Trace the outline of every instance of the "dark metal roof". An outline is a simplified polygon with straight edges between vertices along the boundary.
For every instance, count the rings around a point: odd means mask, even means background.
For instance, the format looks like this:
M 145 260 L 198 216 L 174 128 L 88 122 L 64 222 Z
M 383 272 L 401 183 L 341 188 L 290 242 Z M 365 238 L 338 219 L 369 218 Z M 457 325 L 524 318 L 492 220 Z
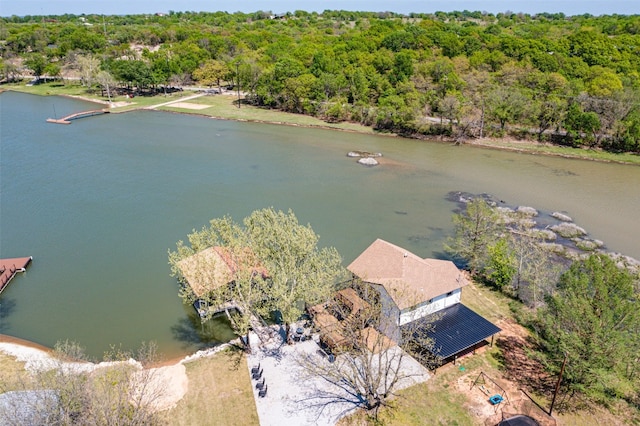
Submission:
M 443 358 L 447 358 L 453 356 L 502 330 L 461 303 L 457 303 L 440 311 L 403 326 L 412 330 L 416 325 L 420 326 L 420 323 L 431 324 L 426 333 L 428 337 L 434 340 L 434 345 L 431 352 Z

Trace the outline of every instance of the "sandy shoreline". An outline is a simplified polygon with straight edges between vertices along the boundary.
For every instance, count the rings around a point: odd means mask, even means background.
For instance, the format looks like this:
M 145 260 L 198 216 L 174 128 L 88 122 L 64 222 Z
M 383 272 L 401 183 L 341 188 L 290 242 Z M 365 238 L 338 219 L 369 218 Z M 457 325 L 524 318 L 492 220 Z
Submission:
M 57 359 L 53 356 L 53 350 L 37 343 L 14 337 L 0 334 L 0 353 L 14 358 L 18 362 L 23 362 L 25 370 L 31 372 L 46 371 L 57 369 L 79 372 L 90 373 L 98 369 L 111 367 L 122 362 L 132 365 L 140 371 L 133 377 L 142 377 L 145 388 L 155 389 L 153 394 L 158 396 L 152 403 L 155 411 L 163 411 L 173 408 L 183 398 L 187 391 L 189 382 L 186 370 L 185 364 L 198 359 L 212 356 L 229 346 L 229 343 L 197 352 L 191 355 L 162 362 L 145 369 L 138 361 L 131 359 L 127 361 L 94 363 L 90 362 L 64 362 Z
M 16 345 L 23 347 L 29 348 L 40 351 L 50 354 L 53 352 L 53 349 L 37 343 L 27 340 L 16 337 L 3 334 L 0 334 L 0 344 L 6 343 Z

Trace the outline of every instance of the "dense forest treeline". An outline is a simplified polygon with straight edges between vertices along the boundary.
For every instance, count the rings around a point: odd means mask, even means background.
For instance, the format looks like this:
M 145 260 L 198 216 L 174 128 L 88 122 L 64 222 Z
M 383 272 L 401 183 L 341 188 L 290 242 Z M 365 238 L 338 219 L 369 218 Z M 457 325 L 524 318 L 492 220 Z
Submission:
M 504 13 L 462 12 L 402 15 L 391 13 L 331 11 L 309 13 L 301 11 L 279 15 L 261 11 L 252 14 L 238 13 L 170 12 L 166 14 L 114 16 L 90 15 L 33 16 L 0 18 L 0 80 L 14 80 L 29 71 L 38 77 L 75 74 L 89 89 L 100 87 L 107 91 L 119 88 L 141 91 L 196 83 L 207 86 L 238 85 L 246 94 L 246 100 L 257 105 L 316 116 L 328 121 L 353 121 L 410 136 L 445 135 L 460 141 L 472 137 L 513 135 L 574 146 L 598 147 L 613 151 L 640 152 L 640 15 L 576 16 L 543 13 L 535 15 Z

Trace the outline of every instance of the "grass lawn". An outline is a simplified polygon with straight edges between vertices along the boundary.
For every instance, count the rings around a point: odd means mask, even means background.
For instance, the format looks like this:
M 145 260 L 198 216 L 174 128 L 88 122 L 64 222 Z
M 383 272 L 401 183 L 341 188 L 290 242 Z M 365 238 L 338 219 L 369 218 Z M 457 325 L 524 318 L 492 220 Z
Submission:
M 640 165 L 640 155 L 631 153 L 614 153 L 593 149 L 578 148 L 558 146 L 549 144 L 542 144 L 535 141 L 519 141 L 515 143 L 507 139 L 487 139 L 471 143 L 480 147 L 486 147 L 520 151 L 528 153 L 550 155 L 564 157 L 610 162 L 629 163 L 629 164 Z
M 429 382 L 415 386 L 402 392 L 396 402 L 398 406 L 397 410 L 384 412 L 380 419 L 387 425 L 458 425 L 460 426 L 481 424 L 472 417 L 464 405 L 465 400 L 463 395 L 454 393 L 442 392 L 442 382 L 445 378 L 435 377 Z
M 253 425 L 260 425 L 254 399 L 252 385 L 246 365 L 246 359 L 242 352 L 232 349 L 228 349 L 208 358 L 204 358 L 185 364 L 189 381 L 187 393 L 175 408 L 166 413 L 168 424 L 173 426 L 210 425 L 222 426 Z
M 190 103 L 202 105 L 208 105 L 208 108 L 197 110 L 191 110 L 175 107 L 170 105 L 158 108 L 161 110 L 185 113 L 194 113 L 202 115 L 234 120 L 279 123 L 302 126 L 311 126 L 353 131 L 373 134 L 374 130 L 370 127 L 361 125 L 354 123 L 328 123 L 315 117 L 299 114 L 288 113 L 276 110 L 261 108 L 245 104 L 238 108 L 237 97 L 230 95 L 209 95 L 186 101 Z

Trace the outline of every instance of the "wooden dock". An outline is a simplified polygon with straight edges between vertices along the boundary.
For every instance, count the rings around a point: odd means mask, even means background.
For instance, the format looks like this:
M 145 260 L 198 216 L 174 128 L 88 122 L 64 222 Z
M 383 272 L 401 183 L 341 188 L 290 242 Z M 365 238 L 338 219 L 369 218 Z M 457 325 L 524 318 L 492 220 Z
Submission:
M 59 124 L 71 124 L 71 120 L 89 117 L 99 115 L 110 113 L 109 109 L 100 109 L 98 110 L 94 110 L 79 112 L 71 114 L 59 119 L 48 118 L 46 121 L 50 123 Z
M 18 272 L 24 272 L 32 260 L 32 256 L 29 257 L 4 259 L 0 259 L 0 294 L 7 287 L 9 283 Z

